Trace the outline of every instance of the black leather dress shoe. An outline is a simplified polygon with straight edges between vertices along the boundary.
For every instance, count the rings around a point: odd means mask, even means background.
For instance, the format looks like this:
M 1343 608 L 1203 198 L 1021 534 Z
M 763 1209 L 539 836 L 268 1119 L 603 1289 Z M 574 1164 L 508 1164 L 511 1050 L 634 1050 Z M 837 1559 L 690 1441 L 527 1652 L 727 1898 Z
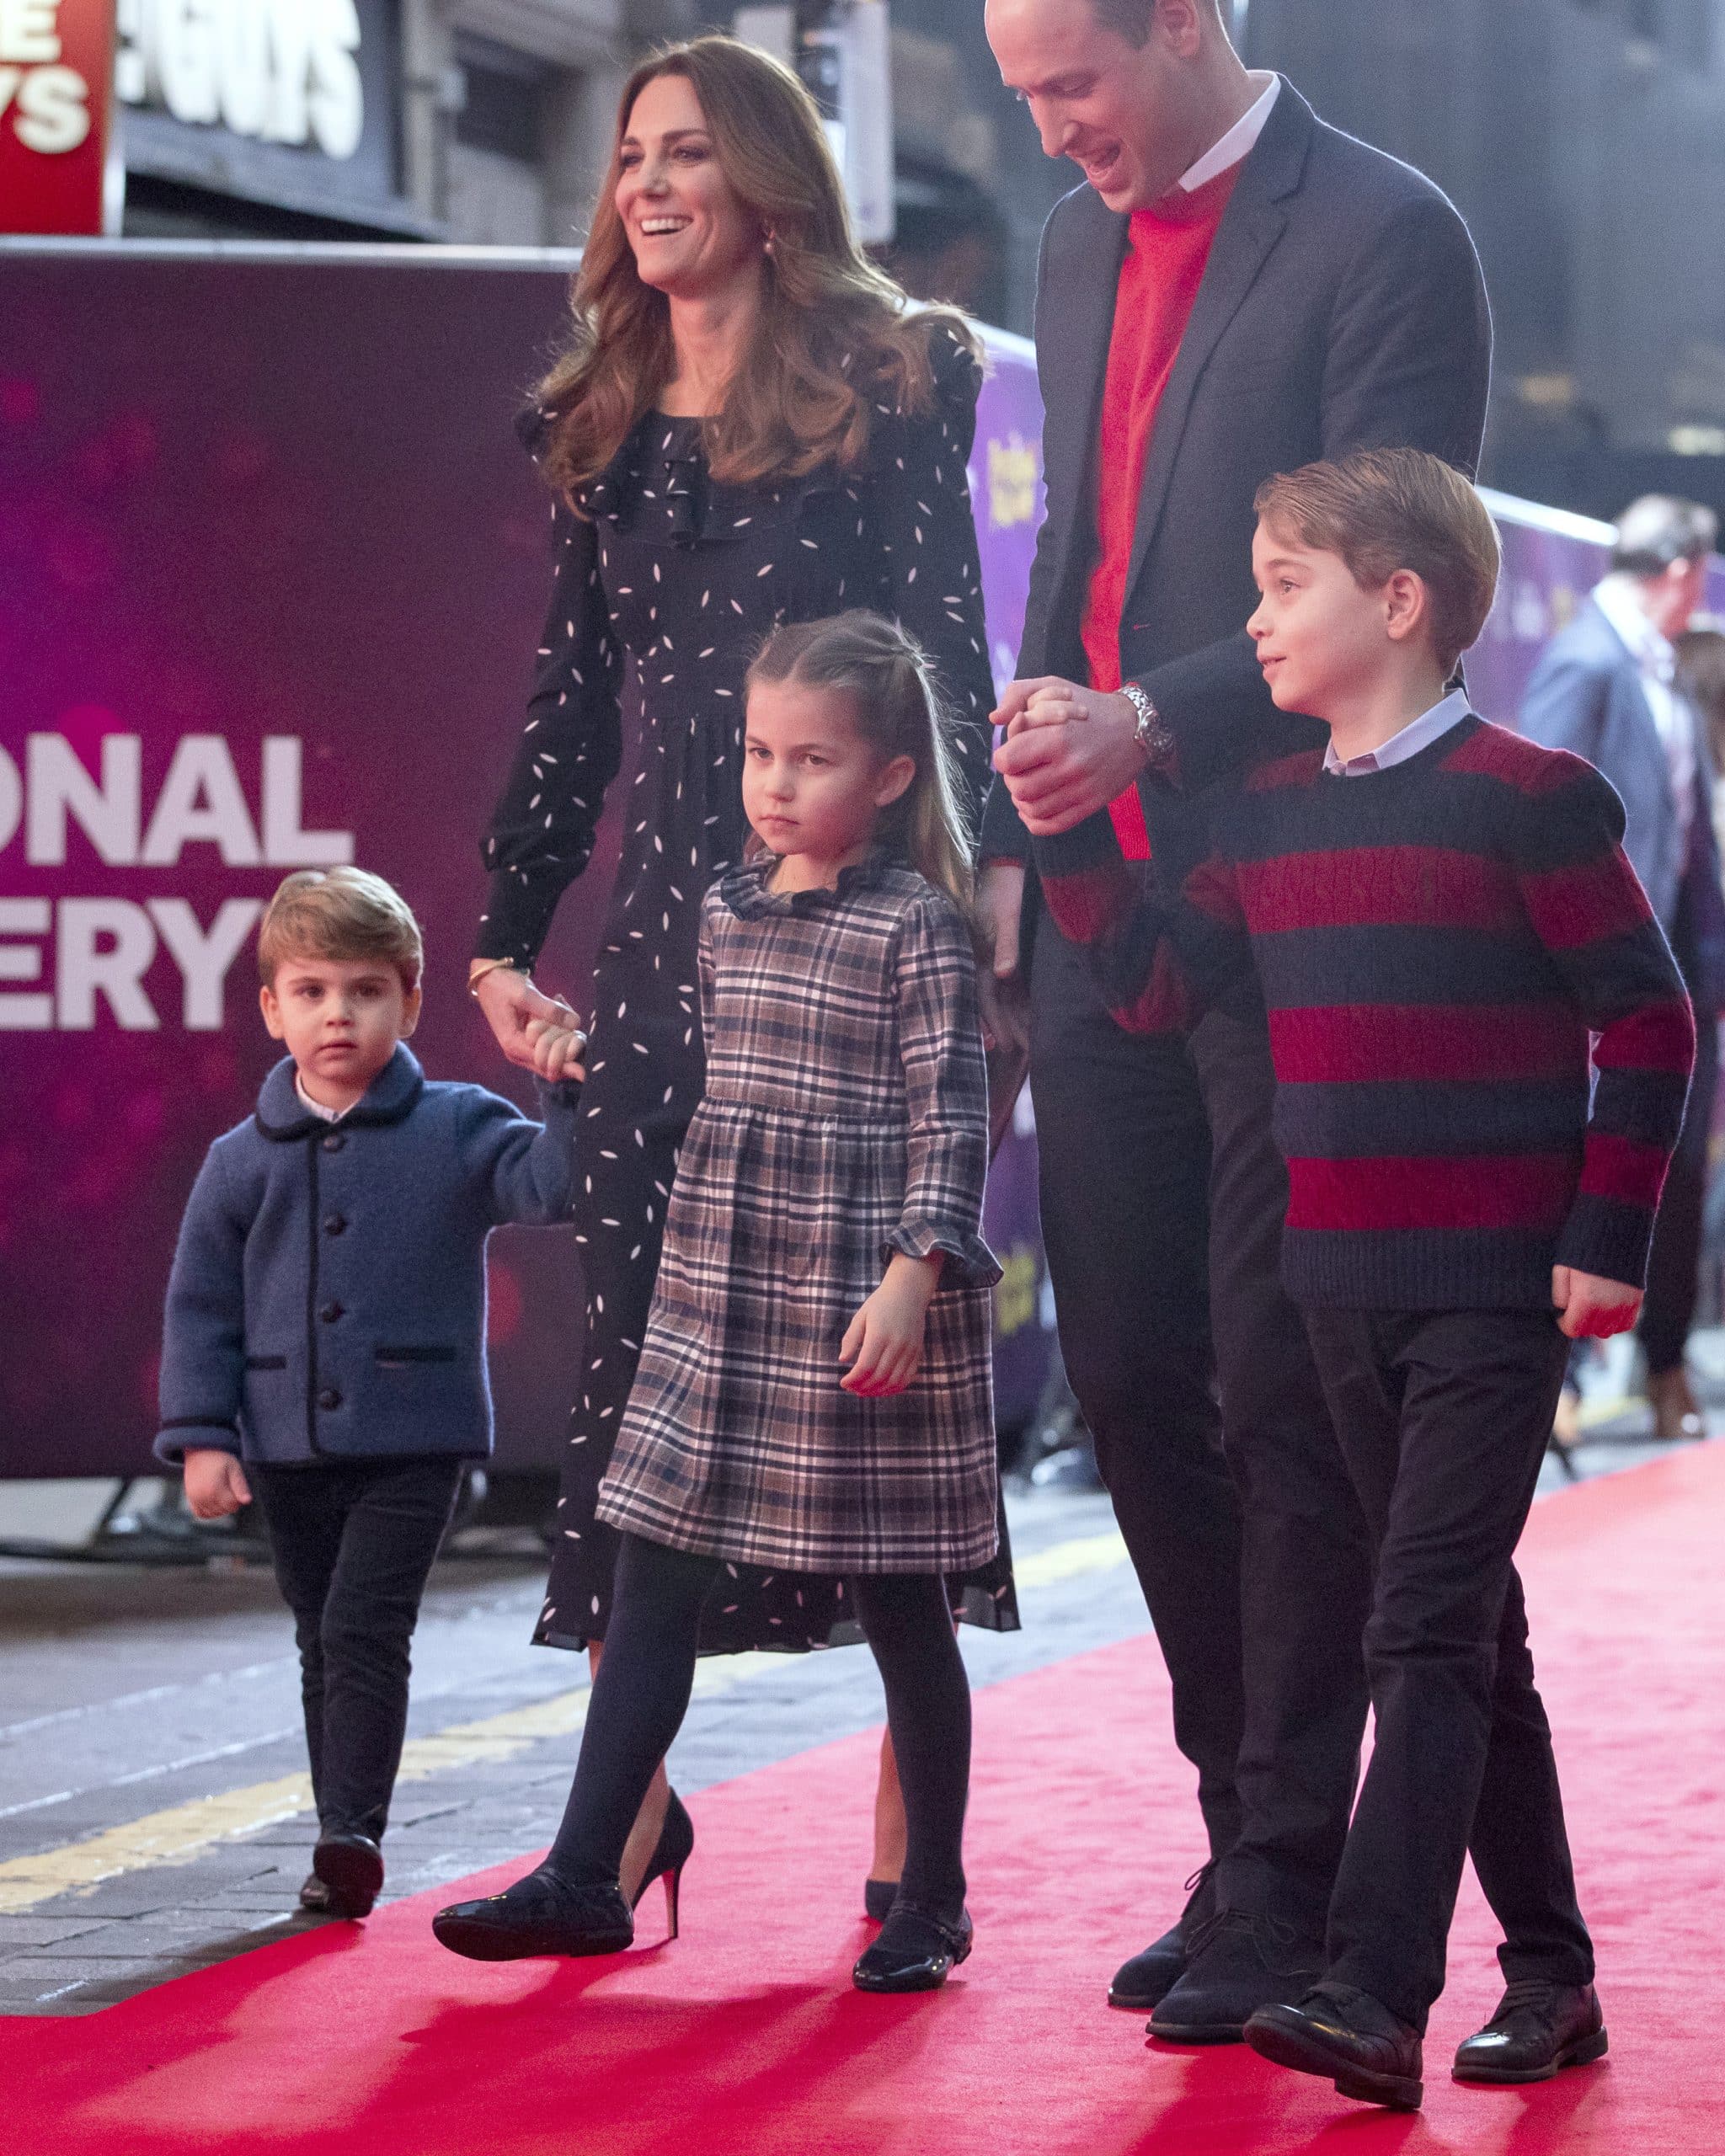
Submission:
M 1563 1986 L 1540 1978 L 1510 1983 L 1491 2021 L 1458 2047 L 1452 2073 L 1457 2081 L 1516 2084 L 1551 2079 L 1563 2068 L 1594 2062 L 1607 2053 L 1608 2040 L 1598 1999 L 1592 1986 Z
M 384 1863 L 377 1841 L 357 1831 L 332 1830 L 322 1833 L 313 1850 L 312 1873 L 325 1888 L 323 1913 L 354 1920 L 368 1916 L 384 1880 Z
M 1353 2099 L 1405 2111 L 1418 2110 L 1423 2100 L 1423 2048 L 1420 2035 L 1375 1998 L 1351 1986 L 1325 1983 L 1316 1986 L 1296 2004 L 1268 2004 L 1253 2014 L 1246 2027 L 1246 2041 L 1259 2055 L 1295 2070 L 1332 2079 L 1338 2093 Z
M 857 1990 L 881 1993 L 901 1993 L 937 1989 L 943 1986 L 951 1971 L 969 1956 L 975 1932 L 968 1913 L 962 1912 L 954 1924 L 899 1899 L 884 1922 L 880 1934 L 854 1965 L 852 1979 Z
M 1272 1919 L 1238 1911 L 1222 1911 L 1194 1936 L 1186 1969 L 1157 2006 L 1149 2022 L 1149 2034 L 1161 2041 L 1184 2044 L 1220 2044 L 1242 2041 L 1247 2020 L 1261 2006 L 1301 1999 L 1322 1973 L 1323 1960 L 1321 1943 Z
M 453 1952 L 478 1961 L 497 1961 L 554 1956 L 578 1957 L 621 1952 L 632 1945 L 634 1934 L 633 1914 L 617 1885 L 572 1886 L 543 1870 L 535 1870 L 499 1895 L 451 1904 L 434 1916 L 432 1928 L 439 1942 Z
M 1215 1914 L 1215 1863 L 1213 1859 L 1185 1882 L 1189 1898 L 1178 1922 L 1140 1954 L 1125 1961 L 1116 1972 L 1110 1985 L 1108 2003 L 1111 2008 L 1146 2014 L 1156 2008 L 1183 1972 L 1192 1938 Z

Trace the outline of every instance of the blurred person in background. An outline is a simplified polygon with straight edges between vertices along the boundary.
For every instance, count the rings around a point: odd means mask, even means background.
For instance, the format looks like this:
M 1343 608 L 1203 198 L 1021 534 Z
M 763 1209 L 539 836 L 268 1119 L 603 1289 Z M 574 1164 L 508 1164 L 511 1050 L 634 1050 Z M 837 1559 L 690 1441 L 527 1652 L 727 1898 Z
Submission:
M 1532 740 L 1583 755 L 1610 781 L 1626 805 L 1626 849 L 1670 942 L 1699 1017 L 1696 1065 L 1682 1135 L 1668 1179 L 1650 1259 L 1647 1298 L 1637 1331 L 1648 1365 L 1647 1393 L 1659 1439 L 1700 1437 L 1705 1426 L 1685 1367 L 1685 1347 L 1696 1309 L 1712 1112 L 1718 1067 L 1717 1016 L 1725 998 L 1725 905 L 1714 809 L 1716 766 L 1713 739 L 1678 664 L 1675 644 L 1689 629 L 1704 595 L 1708 559 L 1718 540 L 1718 519 L 1709 508 L 1674 496 L 1648 495 L 1632 504 L 1621 520 L 1610 571 L 1541 655 L 1522 702 L 1521 728 Z M 1558 1415 L 1559 1442 L 1573 1442 L 1579 1396 L 1572 1381 Z
M 1674 641 L 1678 682 L 1700 715 L 1712 755 L 1714 772 L 1712 818 L 1716 839 L 1725 862 L 1725 621 L 1712 614 L 1696 617 L 1695 624 Z M 1717 1134 L 1710 1131 L 1706 1151 L 1706 1193 L 1703 1216 L 1698 1315 L 1702 1325 L 1718 1325 L 1725 1315 L 1725 1177 L 1719 1174 L 1722 1149 Z
M 1006 220 L 995 201 L 976 182 L 959 174 L 942 174 L 937 183 L 900 197 L 894 240 L 875 253 L 879 266 L 916 300 L 956 307 L 981 321 L 999 323 L 1006 315 L 1008 233 Z

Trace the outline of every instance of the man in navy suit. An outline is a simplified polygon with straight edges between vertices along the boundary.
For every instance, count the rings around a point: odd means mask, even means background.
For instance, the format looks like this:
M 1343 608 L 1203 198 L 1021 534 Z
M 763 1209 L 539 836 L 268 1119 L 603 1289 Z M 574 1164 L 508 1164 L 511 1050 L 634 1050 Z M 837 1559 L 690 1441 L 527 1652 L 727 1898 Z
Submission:
M 1648 1363 L 1648 1392 L 1660 1438 L 1700 1437 L 1704 1427 L 1684 1368 L 1684 1349 L 1695 1310 L 1712 1102 L 1718 1073 L 1717 1017 L 1725 996 L 1725 903 L 1712 806 L 1714 776 L 1706 728 L 1675 679 L 1674 642 L 1688 627 L 1704 595 L 1709 556 L 1718 540 L 1718 520 L 1711 509 L 1673 496 L 1641 498 L 1623 514 L 1610 572 L 1569 624 L 1545 648 L 1525 694 L 1519 723 L 1531 739 L 1582 755 L 1610 780 L 1626 804 L 1626 849 L 1669 941 L 1697 1011 L 1697 1057 L 1683 1133 L 1666 1184 L 1650 1260 L 1647 1295 L 1638 1331 Z
M 1299 1998 L 1322 1962 L 1323 1919 L 1350 1812 L 1366 1705 L 1360 1636 L 1370 1598 L 1366 1538 L 1297 1315 L 1278 1277 L 1287 1177 L 1269 1131 L 1273 1081 L 1266 1027 L 1212 1013 L 1186 1049 L 1124 1034 L 1102 1009 L 1085 959 L 1039 917 L 1028 835 L 1063 830 L 1111 803 L 1127 850 L 1152 855 L 1172 889 L 1205 851 L 1206 792 L 1321 730 L 1276 712 L 1252 648 L 1253 495 L 1271 474 L 1370 445 L 1417 446 L 1472 472 L 1482 444 L 1489 371 L 1490 323 L 1476 253 L 1456 211 L 1421 174 L 1322 123 L 1289 82 L 1247 72 L 1230 45 L 1218 0 L 986 0 L 986 29 L 1004 80 L 1025 102 L 1048 155 L 1071 157 L 1087 182 L 1056 205 L 1043 237 L 1036 316 L 1047 488 L 1017 680 L 996 717 L 1010 726 L 984 823 L 982 891 L 1002 984 L 1027 974 L 1032 1079 L 1041 1151 L 1044 1225 L 1065 1358 L 1172 1674 L 1176 1740 L 1195 1767 L 1210 1857 L 1178 1923 L 1116 1974 L 1110 2003 L 1155 2012 L 1152 2033 L 1183 2041 L 1232 2041 L 1258 2005 Z

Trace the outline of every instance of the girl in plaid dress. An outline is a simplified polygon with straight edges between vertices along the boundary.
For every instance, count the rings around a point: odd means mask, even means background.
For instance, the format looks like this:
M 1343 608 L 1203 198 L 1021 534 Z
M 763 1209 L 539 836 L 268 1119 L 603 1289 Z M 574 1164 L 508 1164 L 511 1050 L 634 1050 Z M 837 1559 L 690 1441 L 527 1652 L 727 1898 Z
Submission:
M 690 1699 L 702 1605 L 744 1565 L 840 1575 L 881 1668 L 907 1817 L 908 1851 L 893 1913 L 853 1972 L 862 1990 L 932 1989 L 970 1950 L 961 1849 L 971 1732 L 968 1684 L 950 1622 L 943 1576 L 986 1562 L 997 1542 L 989 1293 L 1000 1272 L 979 1232 L 990 1134 L 969 904 L 971 872 L 926 660 L 903 630 L 878 616 L 856 612 L 777 631 L 750 670 L 743 793 L 756 849 L 706 895 L 699 942 L 707 1088 L 681 1153 L 647 1337 L 598 1511 L 622 1535 L 613 1609 L 565 1820 L 545 1864 L 501 1896 L 456 1905 L 435 1919 L 442 1943 L 478 1959 L 616 1951 L 633 1939 L 617 1876 L 629 1829 Z M 676 1871 L 666 1887 L 674 1935 Z

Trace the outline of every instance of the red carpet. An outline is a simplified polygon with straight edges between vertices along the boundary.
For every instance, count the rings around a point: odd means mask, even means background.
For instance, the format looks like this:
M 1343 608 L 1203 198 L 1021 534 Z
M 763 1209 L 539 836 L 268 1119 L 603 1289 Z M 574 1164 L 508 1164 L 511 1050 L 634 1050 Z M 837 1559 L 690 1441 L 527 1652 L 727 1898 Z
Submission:
M 1417 2156 L 1713 2156 L 1725 2143 L 1714 1993 L 1725 1919 L 1720 1790 L 1725 1683 L 1725 1444 L 1568 1492 L 1538 1508 L 1524 1550 L 1543 1684 L 1556 1726 L 1614 2051 L 1609 2062 L 1528 2092 L 1461 2089 L 1447 2079 L 1447 2053 L 1496 1999 L 1492 1926 L 1471 1881 L 1452 1944 L 1452 1983 L 1433 2021 L 1424 2116 L 1392 2119 L 1239 2052 L 1151 2053 L 1139 2021 L 1102 2006 L 1107 1974 L 1172 1911 L 1195 1853 L 1188 1780 L 1168 1740 L 1166 1686 L 1148 1639 L 1087 1656 L 982 1694 L 970 1854 L 979 1948 L 944 1995 L 904 2002 L 861 1999 L 846 1980 L 866 1930 L 851 1918 L 865 1860 L 873 1741 L 852 1739 L 700 1796 L 681 1942 L 605 1962 L 478 1967 L 443 1954 L 425 1924 L 438 1895 L 396 1905 L 362 1928 L 326 1928 L 80 2020 L 0 2021 L 0 2085 L 8 2148 L 61 2156 L 190 2156 L 200 2149 L 377 2156 L 1014 2156 L 1014 2152 L 1339 2151 Z M 516 1874 L 516 1861 L 473 1884 L 480 1892 Z

